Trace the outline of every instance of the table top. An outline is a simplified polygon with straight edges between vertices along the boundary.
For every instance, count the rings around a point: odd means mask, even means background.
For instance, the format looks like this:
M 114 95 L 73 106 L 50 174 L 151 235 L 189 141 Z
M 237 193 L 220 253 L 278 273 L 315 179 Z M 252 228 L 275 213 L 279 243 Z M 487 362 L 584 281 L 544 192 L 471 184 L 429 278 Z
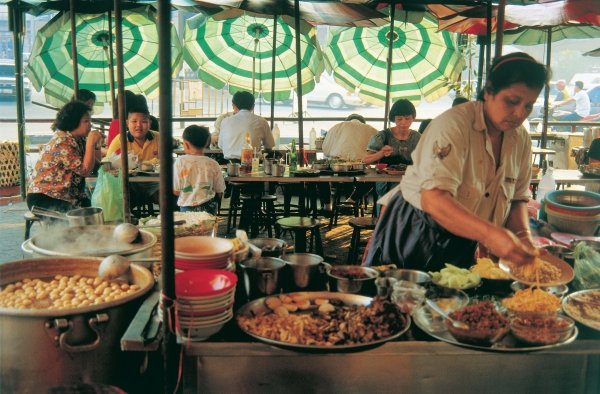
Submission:
M 536 147 L 532 147 L 532 154 L 555 154 L 556 152 L 555 150 L 542 148 Z
M 553 174 L 556 184 L 560 185 L 569 184 L 585 185 L 586 184 L 595 184 L 600 183 L 600 178 L 587 177 L 582 174 L 579 170 L 573 170 L 555 169 Z M 531 184 L 538 185 L 541 179 L 541 173 L 538 177 L 531 180 Z

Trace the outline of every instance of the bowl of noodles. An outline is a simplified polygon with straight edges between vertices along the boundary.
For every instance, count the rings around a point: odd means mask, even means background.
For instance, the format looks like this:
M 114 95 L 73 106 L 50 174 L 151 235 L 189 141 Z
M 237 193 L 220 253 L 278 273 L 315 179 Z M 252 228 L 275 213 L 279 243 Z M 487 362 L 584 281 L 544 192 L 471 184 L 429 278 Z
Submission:
M 540 255 L 536 257 L 530 262 L 526 264 L 515 264 L 512 262 L 501 258 L 499 262 L 499 267 L 509 275 L 513 279 L 522 283 L 533 286 L 542 286 L 546 287 L 564 284 L 567 284 L 573 280 L 574 276 L 574 270 L 568 263 L 544 250 L 540 250 Z
M 535 287 L 529 287 L 515 292 L 513 296 L 502 299 L 502 306 L 505 307 L 511 316 L 515 316 L 531 318 L 543 318 L 556 316 L 561 309 L 561 299 L 555 295 L 550 293 L 546 290 Z

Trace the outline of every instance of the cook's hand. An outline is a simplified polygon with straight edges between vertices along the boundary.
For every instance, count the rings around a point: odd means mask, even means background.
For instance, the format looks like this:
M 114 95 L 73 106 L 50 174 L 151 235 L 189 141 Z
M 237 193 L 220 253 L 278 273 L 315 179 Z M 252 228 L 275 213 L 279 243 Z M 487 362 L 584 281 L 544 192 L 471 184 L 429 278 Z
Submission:
M 517 265 L 529 263 L 534 259 L 537 254 L 537 250 L 533 246 L 532 241 L 523 241 L 510 231 L 506 229 L 498 227 L 495 227 L 489 231 L 487 236 L 483 242 L 484 246 L 492 253 L 496 256 L 511 262 Z
M 393 153 L 393 149 L 391 146 L 387 145 L 385 145 L 380 151 L 383 157 L 388 157 Z

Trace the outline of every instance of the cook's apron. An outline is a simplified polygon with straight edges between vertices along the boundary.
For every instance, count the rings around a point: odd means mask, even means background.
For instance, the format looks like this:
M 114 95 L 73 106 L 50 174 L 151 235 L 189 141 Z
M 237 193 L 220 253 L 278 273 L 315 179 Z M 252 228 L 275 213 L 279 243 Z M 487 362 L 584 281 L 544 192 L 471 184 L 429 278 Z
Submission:
M 443 228 L 428 214 L 421 210 L 415 208 L 403 199 L 402 194 L 398 193 L 391 200 L 377 224 L 366 260 L 365 265 L 370 266 L 394 264 L 399 268 L 414 269 L 426 271 L 438 271 L 443 268 L 445 263 L 450 263 L 463 268 L 468 268 L 474 264 L 477 242 L 456 236 Z

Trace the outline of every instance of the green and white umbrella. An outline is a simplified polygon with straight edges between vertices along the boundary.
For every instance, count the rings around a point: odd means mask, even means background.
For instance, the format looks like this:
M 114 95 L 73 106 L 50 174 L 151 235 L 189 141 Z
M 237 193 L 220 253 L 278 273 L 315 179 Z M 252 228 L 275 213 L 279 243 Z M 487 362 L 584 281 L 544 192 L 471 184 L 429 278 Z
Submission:
M 238 17 L 216 21 L 199 15 L 190 19 L 186 23 L 184 37 L 184 58 L 187 64 L 198 73 L 200 79 L 219 90 L 227 85 L 231 93 L 242 90 L 258 93 L 271 100 L 271 79 L 275 78 L 274 100 L 286 100 L 290 98 L 291 90 L 297 88 L 295 38 L 296 34 L 294 28 L 283 21 L 281 17 L 277 17 L 277 27 L 274 35 L 274 18 L 257 17 L 247 13 Z M 302 92 L 307 93 L 314 89 L 316 79 L 320 76 L 324 69 L 321 50 L 316 37 L 316 29 L 302 22 L 301 41 L 301 62 Z M 275 64 L 275 74 L 272 73 L 272 64 L 274 58 Z M 273 45 L 276 49 L 273 57 Z
M 60 107 L 73 97 L 73 64 L 70 14 L 61 12 L 38 31 L 26 69 L 26 74 L 37 91 L 44 89 L 47 103 Z M 158 96 L 159 78 L 158 66 L 159 60 L 157 20 L 153 8 L 147 6 L 122 12 L 124 88 L 134 92 L 144 94 L 151 99 Z M 77 27 L 76 40 L 79 88 L 93 91 L 96 95 L 99 103 L 110 103 L 111 80 L 109 51 L 113 42 L 113 57 L 116 61 L 114 20 L 112 24 L 112 41 L 109 29 L 109 13 L 100 14 L 77 14 L 75 23 Z M 182 66 L 182 49 L 175 29 L 172 25 L 171 33 L 173 78 L 177 76 Z M 118 86 L 115 82 L 114 86 L 115 92 Z M 116 79 L 116 67 L 114 74 Z
M 390 98 L 392 102 L 402 98 L 408 99 L 415 104 L 419 103 L 422 97 L 429 102 L 434 101 L 448 92 L 452 84 L 458 81 L 465 64 L 451 33 L 437 30 L 437 24 L 425 17 L 421 23 L 397 23 L 391 31 L 390 26 L 362 28 L 350 28 L 332 29 L 324 53 L 326 67 L 333 75 L 337 83 L 350 91 L 356 91 L 363 101 L 381 106 L 385 105 L 386 89 L 390 89 Z M 388 58 L 390 39 L 393 41 L 390 86 L 386 84 L 387 78 Z

